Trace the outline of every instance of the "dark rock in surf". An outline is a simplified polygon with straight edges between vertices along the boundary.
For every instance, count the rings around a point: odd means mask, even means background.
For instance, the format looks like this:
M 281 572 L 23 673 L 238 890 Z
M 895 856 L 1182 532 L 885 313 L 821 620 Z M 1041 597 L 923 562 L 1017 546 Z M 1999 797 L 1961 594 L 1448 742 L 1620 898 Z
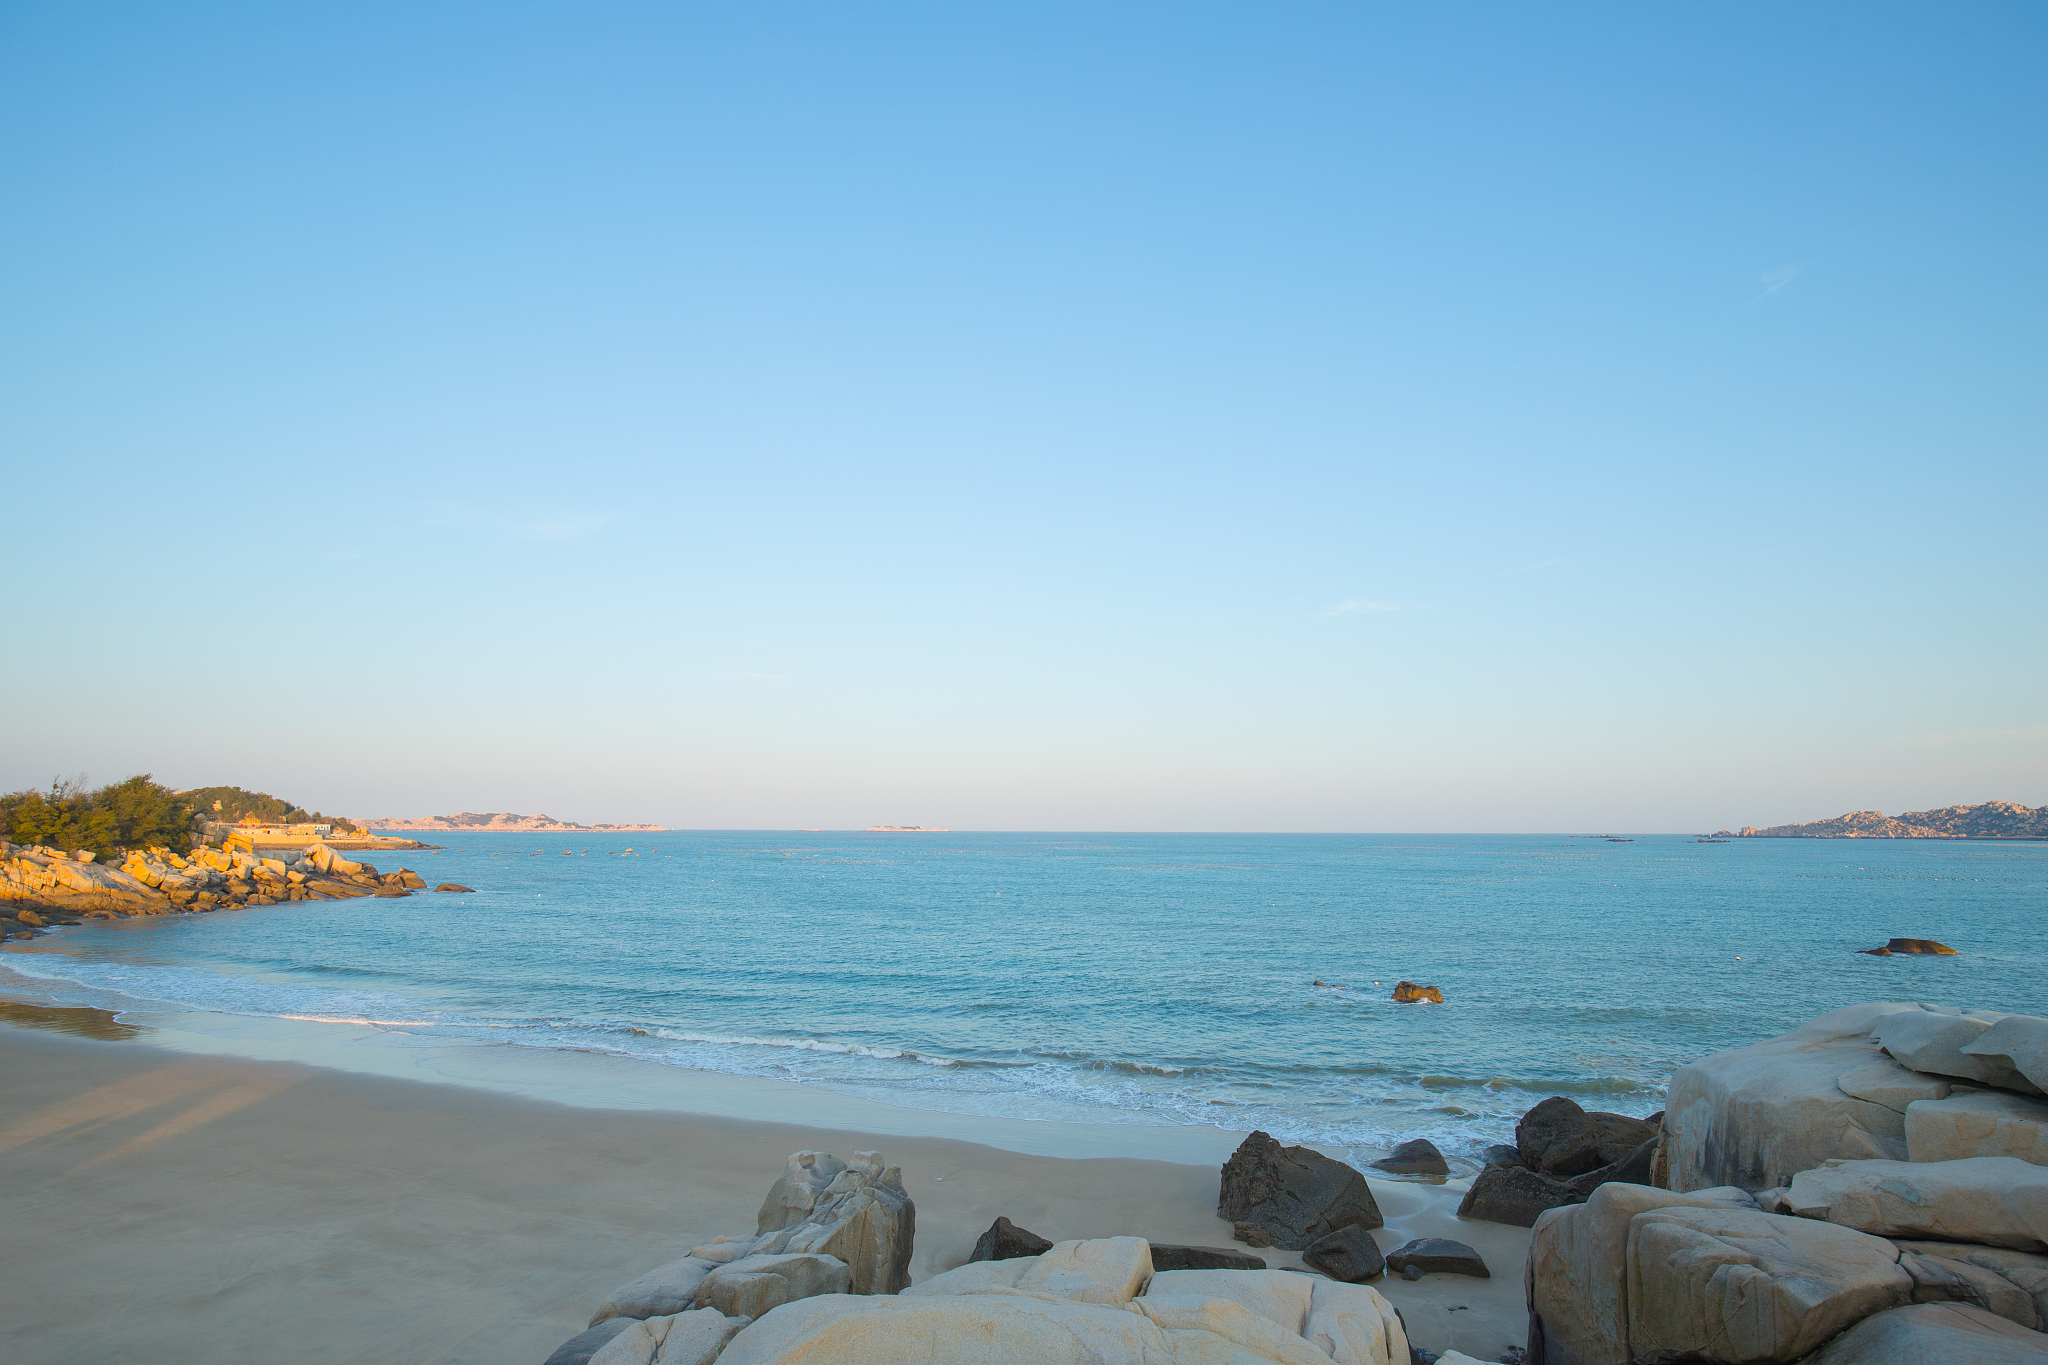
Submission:
M 1564 1182 L 1519 1166 L 1489 1166 L 1477 1176 L 1458 1208 L 1458 1217 L 1522 1227 L 1533 1227 L 1537 1218 L 1548 1209 L 1583 1203 L 1586 1197 Z
M 1439 1150 L 1427 1139 L 1418 1138 L 1399 1144 L 1387 1158 L 1370 1163 L 1372 1168 L 1396 1174 L 1443 1176 L 1449 1174 L 1449 1167 Z
M 1331 1278 L 1346 1283 L 1362 1282 L 1385 1274 L 1386 1259 L 1369 1231 L 1350 1225 L 1318 1239 L 1302 1251 L 1302 1259 L 1305 1264 Z
M 474 893 L 474 889 L 460 884 L 452 883 L 443 883 L 434 888 L 435 892 L 452 893 Z
M 1037 1256 L 1051 1249 L 1053 1242 L 1027 1230 L 1019 1228 L 1006 1217 L 998 1217 L 977 1241 L 968 1261 L 990 1261 Z
M 1424 986 L 1404 980 L 1397 983 L 1390 1000 L 1396 1003 L 1443 1003 L 1443 997 L 1439 988 L 1432 986 Z
M 1348 1165 L 1301 1146 L 1284 1146 L 1260 1130 L 1249 1135 L 1221 1170 L 1218 1216 L 1268 1239 L 1262 1243 L 1239 1231 L 1238 1239 L 1252 1245 L 1272 1245 L 1298 1251 L 1340 1227 L 1379 1228 L 1384 1221 L 1364 1176 Z

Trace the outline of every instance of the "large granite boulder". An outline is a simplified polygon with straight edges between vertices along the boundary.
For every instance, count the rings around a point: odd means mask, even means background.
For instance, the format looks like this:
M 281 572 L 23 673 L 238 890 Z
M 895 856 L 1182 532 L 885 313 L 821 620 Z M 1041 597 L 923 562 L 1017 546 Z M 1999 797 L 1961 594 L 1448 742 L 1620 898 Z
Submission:
M 1117 1307 L 1009 1294 L 894 1296 L 829 1296 L 791 1304 L 740 1332 L 726 1348 L 719 1365 L 934 1365 L 938 1362 L 975 1362 L 979 1365 L 1148 1365 L 1175 1360 L 1174 1341 L 1147 1317 Z
M 1785 1196 L 1786 1209 L 1796 1215 L 1883 1236 L 1971 1242 L 2037 1252 L 2048 1247 L 2048 1169 L 2009 1157 L 1977 1157 L 1939 1162 L 1870 1161 L 1833 1162 L 1795 1175 Z
M 2035 1165 L 2048 1166 L 2048 1103 L 2000 1091 L 1963 1091 L 1942 1099 L 1916 1101 L 1906 1109 L 1905 1124 L 1909 1161 L 1934 1162 L 1981 1156 L 2011 1156 Z
M 847 1266 L 835 1257 L 813 1254 L 752 1255 L 712 1269 L 698 1285 L 694 1302 L 697 1308 L 714 1308 L 728 1317 L 758 1318 L 780 1305 L 819 1295 L 848 1293 L 851 1277 Z
M 1999 1273 L 1964 1260 L 1902 1247 L 1899 1264 L 1914 1280 L 1914 1302 L 1959 1302 L 1972 1304 L 2031 1330 L 2041 1330 L 2042 1319 L 2032 1294 Z
M 826 1188 L 815 1195 L 808 1216 L 796 1225 L 768 1235 L 769 1245 L 757 1245 L 756 1251 L 811 1253 L 836 1258 L 849 1266 L 853 1294 L 895 1294 L 908 1285 L 915 1230 L 915 1208 L 902 1183 L 900 1168 L 884 1165 L 878 1152 L 856 1152 L 850 1162 L 833 1176 Z
M 1635 1358 L 1628 1339 L 1628 1233 L 1631 1220 L 1638 1214 L 1663 1208 L 1690 1207 L 1754 1211 L 1755 1203 L 1747 1193 L 1731 1187 L 1683 1194 L 1637 1185 L 1614 1183 L 1597 1188 L 1583 1204 L 1547 1211 L 1535 1222 L 1524 1270 L 1525 1296 L 1530 1309 L 1529 1352 L 1535 1365 L 1630 1365 Z
M 2036 1314 L 2044 1324 L 2048 1324 L 2048 1255 L 2005 1248 L 1930 1240 L 1893 1239 L 1903 1253 L 1915 1253 L 1941 1260 L 1959 1262 L 1996 1274 L 2032 1297 Z
M 1228 1299 L 1185 1296 L 1146 1296 L 1133 1302 L 1129 1311 L 1146 1317 L 1166 1332 L 1177 1348 L 1194 1341 L 1213 1342 L 1224 1349 L 1232 1360 L 1247 1358 L 1276 1365 L 1326 1365 L 1329 1357 L 1309 1344 L 1297 1333 L 1286 1331 L 1265 1318 Z
M 712 1365 L 732 1338 L 747 1325 L 747 1319 L 727 1317 L 707 1308 L 668 1316 L 635 1321 L 589 1356 L 589 1365 Z
M 846 1169 L 846 1164 L 830 1153 L 800 1150 L 787 1158 L 785 1170 L 772 1185 L 757 1215 L 757 1233 L 764 1234 L 810 1221 L 817 1202 L 838 1175 Z
M 545 1359 L 544 1365 L 588 1365 L 592 1356 L 615 1337 L 633 1325 L 638 1319 L 620 1316 L 611 1318 L 596 1324 L 566 1341 Z
M 1318 1278 L 1270 1269 L 1256 1272 L 1232 1271 L 1181 1271 L 1155 1275 L 1146 1290 L 1146 1297 L 1171 1297 L 1177 1299 L 1225 1299 L 1237 1304 L 1293 1334 L 1301 1335 L 1313 1305 L 1313 1292 Z
M 1944 1077 L 1916 1072 L 1887 1057 L 1880 1058 L 1851 1067 L 1836 1078 L 1836 1085 L 1846 1096 L 1871 1102 L 1900 1115 L 1900 1131 L 1903 1132 L 1903 1117 L 1910 1104 L 1923 1100 L 1944 1099 L 1951 1093 L 1952 1084 Z
M 1628 1248 L 1628 1344 L 1638 1359 L 1698 1358 L 1726 1362 L 1791 1362 L 1814 1350 L 1855 1321 L 1910 1300 L 1914 1281 L 1897 1263 L 1897 1250 L 1888 1241 L 1846 1228 L 1757 1212 L 1709 1208 L 1665 1208 L 1639 1213 L 1629 1221 Z
M 1869 1003 L 1835 1011 L 1778 1037 L 1714 1055 L 1679 1068 L 1673 1075 L 1664 1120 L 1669 1183 L 1678 1191 L 1733 1185 L 1752 1191 L 1769 1189 L 1829 1159 L 1905 1159 L 1903 1113 L 1845 1093 L 1837 1082 L 1845 1074 L 1884 1058 L 1870 1032 L 1886 1015 L 1922 1009 L 1911 1004 Z
M 2033 1093 L 2048 1093 L 2048 1018 L 2008 1014 L 1976 1039 L 1962 1047 L 1961 1051 L 2017 1073 L 2027 1082 Z
M 1143 1291 L 1154 1277 L 1149 1244 L 1139 1237 L 1062 1241 L 1040 1256 L 970 1262 L 901 1291 L 907 1297 L 1018 1293 L 1053 1297 L 1068 1301 L 1121 1306 Z M 1242 1274 L 1248 1272 L 1174 1272 L 1182 1274 Z
M 694 1308 L 698 1290 L 708 1273 L 718 1268 L 718 1263 L 707 1259 L 686 1257 L 658 1268 L 612 1290 L 591 1319 L 592 1328 L 614 1317 L 641 1319 L 675 1314 Z
M 1320 1280 L 1313 1282 L 1310 1310 L 1301 1332 L 1308 1342 L 1338 1365 L 1408 1365 L 1413 1357 L 1400 1314 L 1387 1299 L 1369 1286 Z
M 1973 1306 L 1949 1303 L 1927 1303 L 1891 1309 L 1866 1318 L 1835 1339 L 1803 1365 L 2048 1365 L 2048 1335 L 2032 1332 Z
M 1458 1206 L 1457 1217 L 1523 1227 L 1533 1227 L 1540 1216 L 1550 1210 L 1583 1202 L 1588 1195 L 1569 1184 L 1521 1166 L 1493 1165 L 1483 1170 L 1474 1180 Z
M 1949 1010 L 1926 1006 L 1922 1010 L 1898 1012 L 1881 1018 L 1871 1032 L 1885 1052 L 1904 1066 L 1916 1072 L 1996 1084 L 2018 1075 L 2008 1066 L 1961 1052 L 2006 1015 L 1990 1012 Z
M 1284 1146 L 1264 1132 L 1252 1132 L 1222 1168 L 1218 1215 L 1239 1228 L 1239 1239 L 1298 1251 L 1337 1228 L 1355 1225 L 1369 1230 L 1381 1227 L 1384 1221 L 1365 1178 L 1350 1166 L 1302 1146 Z

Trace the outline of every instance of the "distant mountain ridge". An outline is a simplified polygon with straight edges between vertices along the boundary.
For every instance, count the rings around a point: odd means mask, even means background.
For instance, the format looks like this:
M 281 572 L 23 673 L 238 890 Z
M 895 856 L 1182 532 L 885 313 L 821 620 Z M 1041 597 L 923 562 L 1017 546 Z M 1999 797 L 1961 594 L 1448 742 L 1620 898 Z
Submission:
M 1715 837 L 1839 838 L 2048 839 L 2048 804 L 2036 809 L 2009 802 L 1991 801 L 1976 805 L 1960 805 L 1887 817 L 1880 811 L 1855 811 L 1832 819 L 1766 828 L 1744 827 L 1738 831 L 1721 830 Z
M 433 831 L 446 832 L 662 832 L 666 827 L 656 824 L 621 824 L 603 823 L 587 825 L 557 820 L 544 814 L 524 815 L 505 813 L 462 813 L 406 819 L 395 818 L 367 819 L 360 823 L 373 830 Z

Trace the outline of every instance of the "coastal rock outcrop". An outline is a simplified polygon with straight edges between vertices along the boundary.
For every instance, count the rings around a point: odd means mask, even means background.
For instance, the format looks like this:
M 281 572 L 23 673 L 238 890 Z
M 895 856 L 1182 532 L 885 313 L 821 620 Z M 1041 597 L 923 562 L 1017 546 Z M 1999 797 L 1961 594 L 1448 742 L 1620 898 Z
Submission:
M 1425 986 L 1403 980 L 1398 982 L 1390 998 L 1395 1003 L 1443 1003 L 1443 996 L 1440 989 L 1434 986 Z
M 589 1365 L 710 1365 L 749 1320 L 722 1315 L 708 1308 L 673 1315 L 634 1321 L 589 1356 Z
M 1802 1365 L 2048 1365 L 2048 1335 L 2029 1331 L 1972 1305 L 1928 1303 L 1890 1309 L 1866 1318 L 1835 1339 Z
M 1915 1101 L 1907 1106 L 1905 1120 L 1908 1159 L 1913 1162 L 1937 1162 L 1981 1156 L 2011 1156 L 2038 1166 L 2048 1166 L 2048 1102 L 1999 1091 L 1987 1090 L 1956 1093 L 1944 1098 Z
M 612 1318 L 640 1319 L 670 1315 L 695 1307 L 698 1289 L 708 1274 L 719 1267 L 719 1262 L 695 1257 L 685 1257 L 655 1269 L 613 1290 L 589 1321 L 593 1328 Z
M 1365 1178 L 1354 1168 L 1302 1146 L 1284 1146 L 1261 1130 L 1249 1135 L 1222 1168 L 1217 1214 L 1234 1225 L 1236 1238 L 1255 1246 L 1270 1245 L 1298 1251 L 1337 1228 L 1354 1225 L 1371 1230 L 1385 1223 Z
M 1785 1198 L 1790 1213 L 1884 1236 L 1976 1243 L 2036 1252 L 2048 1250 L 2048 1169 L 2010 1157 L 1976 1157 L 1930 1163 L 1882 1160 L 1832 1161 L 1793 1176 Z
M 2036 809 L 2010 802 L 1994 801 L 1900 814 L 1895 820 L 1878 811 L 1853 811 L 1833 819 L 1759 829 L 1747 826 L 1738 831 L 1720 830 L 1715 837 L 1838 838 L 2048 838 L 2048 806 Z
M 755 1255 L 710 1268 L 696 1290 L 694 1307 L 714 1308 L 727 1317 L 757 1318 L 784 1303 L 823 1294 L 849 1293 L 853 1279 L 846 1263 L 833 1256 L 814 1254 Z

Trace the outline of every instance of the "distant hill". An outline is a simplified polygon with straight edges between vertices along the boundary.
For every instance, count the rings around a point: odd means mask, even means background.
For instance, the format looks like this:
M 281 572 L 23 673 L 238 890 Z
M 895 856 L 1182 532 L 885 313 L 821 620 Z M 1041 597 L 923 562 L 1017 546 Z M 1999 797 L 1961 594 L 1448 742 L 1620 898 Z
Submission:
M 666 828 L 657 824 L 601 824 L 586 825 L 556 820 L 543 814 L 528 815 L 462 812 L 456 814 L 405 819 L 395 818 L 368 819 L 361 822 L 371 830 L 386 830 L 457 832 L 656 832 Z
M 208 821 L 231 824 L 252 816 L 259 820 L 274 823 L 326 823 L 342 830 L 354 830 L 358 824 L 339 817 L 328 817 L 267 793 L 253 792 L 230 785 L 181 790 L 176 795 L 187 802 L 199 817 Z
M 1893 819 L 1877 811 L 1856 811 L 1828 820 L 1766 828 L 1744 827 L 1738 831 L 1722 830 L 1714 837 L 1841 838 L 2048 839 L 2048 806 L 2032 808 L 2008 802 L 1993 801 L 1975 805 L 1958 805 L 1940 809 L 1904 813 Z

